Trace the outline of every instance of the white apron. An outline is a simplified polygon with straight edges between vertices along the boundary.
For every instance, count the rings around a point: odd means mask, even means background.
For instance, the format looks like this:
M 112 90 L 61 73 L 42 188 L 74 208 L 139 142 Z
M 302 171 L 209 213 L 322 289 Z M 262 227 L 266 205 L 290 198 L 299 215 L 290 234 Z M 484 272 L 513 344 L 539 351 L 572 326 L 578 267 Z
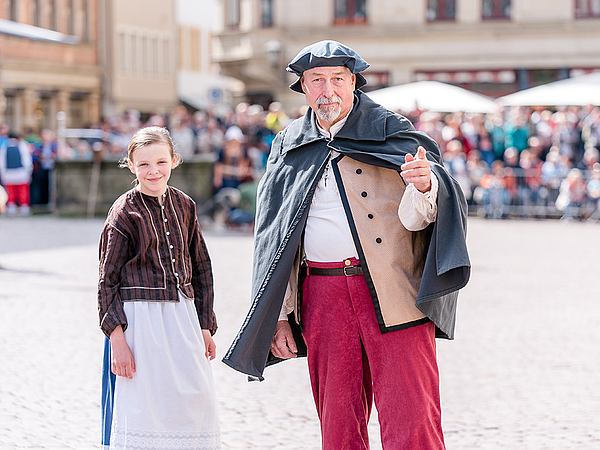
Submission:
M 132 379 L 117 376 L 114 400 L 114 407 L 110 443 L 110 450 L 216 450 L 221 448 L 219 422 L 214 384 L 210 363 L 205 354 L 205 347 L 194 303 L 180 293 L 178 302 L 124 302 L 124 308 L 128 322 L 125 338 L 134 355 L 135 371 Z

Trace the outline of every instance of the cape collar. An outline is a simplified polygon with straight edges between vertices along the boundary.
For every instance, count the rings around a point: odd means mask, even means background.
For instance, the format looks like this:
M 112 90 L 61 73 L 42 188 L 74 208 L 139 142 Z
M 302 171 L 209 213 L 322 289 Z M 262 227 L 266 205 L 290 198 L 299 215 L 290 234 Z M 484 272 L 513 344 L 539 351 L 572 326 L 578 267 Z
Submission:
M 386 128 L 387 110 L 373 101 L 361 91 L 355 91 L 354 108 L 349 114 L 345 124 L 333 139 L 342 139 L 383 142 L 386 138 Z M 329 140 L 320 134 L 316 124 L 315 112 L 309 107 L 303 117 L 294 121 L 283 131 L 284 135 L 280 151 L 282 155 L 298 147 L 320 140 Z

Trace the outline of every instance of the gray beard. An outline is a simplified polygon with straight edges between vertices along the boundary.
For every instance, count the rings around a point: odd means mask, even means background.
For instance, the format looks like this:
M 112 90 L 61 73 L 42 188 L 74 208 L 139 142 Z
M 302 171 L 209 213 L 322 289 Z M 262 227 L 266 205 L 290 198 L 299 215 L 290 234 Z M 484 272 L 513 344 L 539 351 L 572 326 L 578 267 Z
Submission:
M 319 105 L 316 112 L 320 120 L 327 122 L 332 122 L 336 120 L 339 116 L 341 112 L 341 106 L 337 103 L 336 106 L 332 108 L 326 108 L 328 109 L 323 108 Z

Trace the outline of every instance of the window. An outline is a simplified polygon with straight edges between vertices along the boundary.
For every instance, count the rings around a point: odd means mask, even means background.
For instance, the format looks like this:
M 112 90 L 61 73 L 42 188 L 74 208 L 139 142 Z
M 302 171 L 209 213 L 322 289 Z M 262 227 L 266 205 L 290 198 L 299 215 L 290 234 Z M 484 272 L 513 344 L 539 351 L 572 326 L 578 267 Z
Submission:
M 42 14 L 40 0 L 33 0 L 31 4 L 32 12 L 33 19 L 32 22 L 34 26 L 41 27 L 42 25 Z
M 67 2 L 66 15 L 65 13 L 67 24 L 67 34 L 72 35 L 74 35 L 75 30 L 74 17 L 74 13 L 73 0 L 68 0 Z
M 8 16 L 9 20 L 18 22 L 18 0 L 9 0 L 7 1 L 8 5 Z
M 148 51 L 149 53 L 148 44 L 148 40 L 146 36 L 142 36 L 141 39 L 141 51 L 140 51 L 142 59 L 141 68 L 143 75 L 147 75 L 149 71 L 149 56 Z
M 131 72 L 135 74 L 138 70 L 137 57 L 138 59 L 137 42 L 137 36 L 136 34 L 132 34 L 129 39 L 130 39 L 130 64 Z
M 455 0 L 428 0 L 427 15 L 427 21 L 451 21 L 455 20 Z
M 201 40 L 200 30 L 196 28 L 192 28 L 190 36 L 190 48 L 191 66 L 191 70 L 196 71 L 200 71 L 200 65 L 201 45 L 200 38 Z
M 483 0 L 482 9 L 482 15 L 483 19 L 510 19 L 510 0 Z
M 170 43 L 169 39 L 163 39 L 163 71 L 164 75 L 168 76 L 169 75 L 171 70 L 170 65 L 170 57 L 171 53 L 170 48 Z
M 81 6 L 82 8 L 82 38 L 84 42 L 89 42 L 91 38 L 89 30 L 89 6 L 87 0 L 82 0 Z
M 225 10 L 226 17 L 226 27 L 231 29 L 231 28 L 235 29 L 239 28 L 240 22 L 240 0 L 226 0 L 226 12 Z
M 366 0 L 335 0 L 334 24 L 362 24 L 366 22 Z
M 57 10 L 56 1 L 58 0 L 50 0 L 47 4 L 48 12 L 49 28 L 53 30 L 58 30 L 57 17 Z
M 155 75 L 159 74 L 158 73 L 158 68 L 159 64 L 158 59 L 158 40 L 155 36 L 151 41 L 151 45 L 152 49 L 151 53 L 152 69 L 152 73 Z
M 576 0 L 575 5 L 576 10 L 575 13 L 576 18 L 600 17 L 600 0 Z
M 120 50 L 119 54 L 120 68 L 123 73 L 127 71 L 127 46 L 126 37 L 125 33 L 121 32 L 119 34 L 119 50 Z
M 266 28 L 267 27 L 272 27 L 274 23 L 273 20 L 273 0 L 261 0 L 261 26 Z

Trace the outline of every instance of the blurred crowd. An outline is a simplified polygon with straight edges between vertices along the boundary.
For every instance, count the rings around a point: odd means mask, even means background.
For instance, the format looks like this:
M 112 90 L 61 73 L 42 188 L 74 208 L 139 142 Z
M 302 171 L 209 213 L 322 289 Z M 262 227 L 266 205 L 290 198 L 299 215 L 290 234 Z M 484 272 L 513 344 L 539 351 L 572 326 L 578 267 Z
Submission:
M 600 214 L 600 108 L 589 106 L 552 109 L 515 107 L 503 108 L 492 114 L 436 113 L 425 111 L 401 112 L 411 120 L 417 129 L 426 133 L 436 140 L 441 150 L 443 163 L 461 186 L 468 200 L 470 213 L 490 218 L 523 217 L 560 217 L 566 219 L 598 219 Z M 228 112 L 219 116 L 210 111 L 191 111 L 181 105 L 168 114 L 155 114 L 143 119 L 137 110 L 118 116 L 107 118 L 81 135 L 70 133 L 60 145 L 53 131 L 43 129 L 39 136 L 30 131 L 18 137 L 4 124 L 0 125 L 0 181 L 9 193 L 8 214 L 29 214 L 29 204 L 47 204 L 52 201 L 49 185 L 55 160 L 123 159 L 130 137 L 141 127 L 154 125 L 167 127 L 183 160 L 208 159 L 214 162 L 213 181 L 214 197 L 201 207 L 201 214 L 232 226 L 253 223 L 257 182 L 262 175 L 273 138 L 290 120 L 304 114 L 304 109 L 287 112 L 275 101 L 268 108 L 241 103 Z
M 30 214 L 30 205 L 50 205 L 52 201 L 52 176 L 56 160 L 90 161 L 100 159 L 117 161 L 126 157 L 129 141 L 135 132 L 145 126 L 163 126 L 169 129 L 177 153 L 181 154 L 183 161 L 206 160 L 213 162 L 213 198 L 201 207 L 200 214 L 204 214 L 208 219 L 235 226 L 253 223 L 257 182 L 263 173 L 272 141 L 276 134 L 286 126 L 290 119 L 279 103 L 274 102 L 266 109 L 259 105 L 238 104 L 236 108 L 218 117 L 211 111 L 191 111 L 181 105 L 169 113 L 151 115 L 144 120 L 138 111 L 132 110 L 118 116 L 105 118 L 101 124 L 80 130 L 67 129 L 64 133 L 64 139 L 60 140 L 53 131 L 45 129 L 38 135 L 28 130 L 19 135 L 10 130 L 7 124 L 0 124 L 0 190 L 4 186 L 8 195 L 7 214 Z
M 470 212 L 489 218 L 520 217 L 560 217 L 564 219 L 597 219 L 599 214 L 600 184 L 600 107 L 566 107 L 553 110 L 542 108 L 501 108 L 495 113 L 486 115 L 457 113 L 442 115 L 418 110 L 407 115 L 417 129 L 425 132 L 436 140 L 442 152 L 443 163 L 461 186 L 468 200 Z

